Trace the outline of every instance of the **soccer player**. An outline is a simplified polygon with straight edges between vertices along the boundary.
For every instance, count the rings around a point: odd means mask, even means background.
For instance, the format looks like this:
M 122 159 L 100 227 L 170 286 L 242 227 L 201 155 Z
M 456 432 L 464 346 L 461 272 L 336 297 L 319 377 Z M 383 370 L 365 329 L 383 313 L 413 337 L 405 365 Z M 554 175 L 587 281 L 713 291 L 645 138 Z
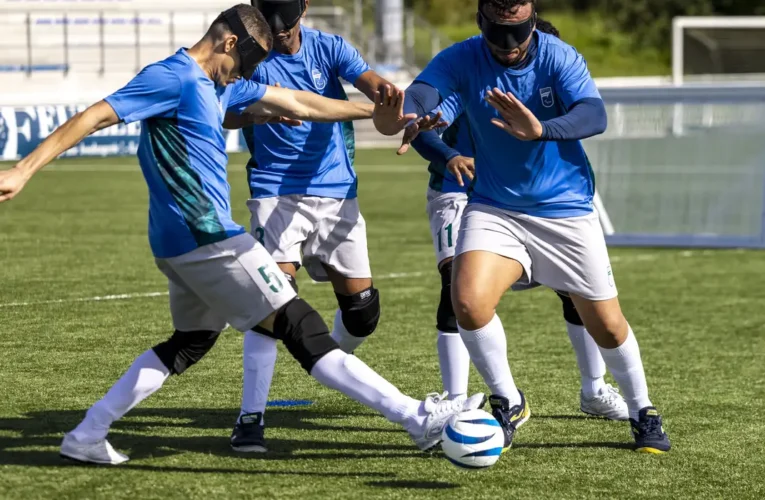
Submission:
M 457 328 L 457 322 L 451 301 L 452 262 L 454 257 L 461 217 L 468 202 L 467 181 L 473 179 L 475 153 L 468 120 L 463 113 L 457 96 L 453 95 L 439 106 L 445 121 L 451 124 L 440 137 L 435 130 L 419 134 L 411 145 L 429 162 L 430 175 L 427 211 L 429 217 L 432 237 L 442 281 L 441 298 L 437 311 L 437 348 L 444 390 L 452 397 L 458 397 L 467 393 L 470 359 Z M 580 372 L 581 387 L 580 396 L 580 409 L 585 413 L 613 420 L 629 420 L 626 402 L 616 389 L 604 380 L 606 367 L 597 345 L 585 328 L 571 298 L 567 294 L 557 293 L 563 305 L 563 315 L 569 337 L 575 352 Z M 560 37 L 558 31 L 551 23 L 539 18 L 536 27 L 538 31 Z
M 272 256 L 297 293 L 296 274 L 302 264 L 313 280 L 332 283 L 338 304 L 331 336 L 345 352 L 352 353 L 376 329 L 380 316 L 380 294 L 373 284 L 367 246 L 366 226 L 357 201 L 357 179 L 353 166 L 355 153 L 353 123 L 281 123 L 245 127 L 244 132 L 252 157 L 247 167 L 251 196 L 248 204 L 251 214 L 251 232 Z M 274 49 L 251 77 L 254 82 L 306 91 L 337 99 L 347 99 L 340 77 L 355 86 L 371 100 L 377 90 L 391 84 L 369 68 L 357 50 L 340 37 L 302 26 L 300 22 L 310 4 L 309 0 L 253 0 L 268 22 L 274 37 Z M 266 335 L 252 331 L 245 333 L 242 408 L 230 440 L 233 449 L 242 452 L 266 452 L 264 413 L 277 356 L 276 342 Z M 241 116 L 231 112 L 223 127 L 239 128 L 243 125 Z
M 460 98 L 475 144 L 475 179 L 471 198 L 462 218 L 454 263 L 452 299 L 460 334 L 474 363 L 493 393 L 491 400 L 493 412 L 505 430 L 507 449 L 511 444 L 517 426 L 528 418 L 529 409 L 511 374 L 507 353 L 507 339 L 495 309 L 503 293 L 515 283 L 536 283 L 570 294 L 578 312 L 623 393 L 627 403 L 636 451 L 662 454 L 671 448 L 658 411 L 651 403 L 638 343 L 620 308 L 605 241 L 593 203 L 594 176 L 580 140 L 602 133 L 607 125 L 606 110 L 581 54 L 557 38 L 535 30 L 535 0 L 478 0 L 477 22 L 483 33 L 440 52 L 407 91 L 405 110 L 425 115 L 454 94 Z M 400 125 L 377 120 L 377 129 L 388 136 L 400 131 Z
M 374 108 L 376 120 L 386 113 L 400 115 L 384 121 L 406 120 L 400 112 L 403 96 L 389 93 L 376 106 L 335 101 L 313 94 L 269 87 L 247 80 L 271 48 L 272 36 L 265 20 L 256 8 L 241 3 L 221 14 L 198 43 L 148 67 L 120 90 L 67 121 L 11 170 L 0 172 L 0 203 L 15 197 L 34 173 L 91 133 L 120 122 L 143 122 L 138 158 L 149 188 L 149 240 L 159 268 L 169 280 L 170 305 L 175 331 L 170 338 L 142 354 L 74 430 L 65 436 L 59 453 L 66 458 L 95 463 L 118 464 L 129 458 L 113 449 L 106 439 L 111 424 L 161 387 L 170 374 L 180 374 L 203 357 L 213 346 L 227 323 L 243 332 L 257 326 L 281 341 L 315 380 L 381 412 L 391 421 L 401 423 L 422 450 L 436 445 L 446 420 L 463 409 L 482 405 L 482 395 L 458 403 L 433 394 L 423 402 L 409 398 L 355 357 L 340 350 L 320 316 L 285 283 L 274 261 L 256 240 L 232 220 L 226 170 L 227 159 L 221 125 L 226 110 L 320 121 L 332 121 L 368 118 Z

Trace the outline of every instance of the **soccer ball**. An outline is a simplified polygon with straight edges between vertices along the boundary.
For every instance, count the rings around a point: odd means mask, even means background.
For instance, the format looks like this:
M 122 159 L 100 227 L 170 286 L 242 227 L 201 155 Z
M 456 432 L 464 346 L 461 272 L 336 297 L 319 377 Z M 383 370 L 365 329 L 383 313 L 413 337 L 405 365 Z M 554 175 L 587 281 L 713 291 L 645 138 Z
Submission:
M 442 448 L 448 460 L 459 468 L 470 469 L 485 469 L 496 463 L 501 455 L 504 445 L 504 435 L 499 423 L 493 416 L 485 411 L 477 409 L 463 412 L 452 417 L 442 431 Z

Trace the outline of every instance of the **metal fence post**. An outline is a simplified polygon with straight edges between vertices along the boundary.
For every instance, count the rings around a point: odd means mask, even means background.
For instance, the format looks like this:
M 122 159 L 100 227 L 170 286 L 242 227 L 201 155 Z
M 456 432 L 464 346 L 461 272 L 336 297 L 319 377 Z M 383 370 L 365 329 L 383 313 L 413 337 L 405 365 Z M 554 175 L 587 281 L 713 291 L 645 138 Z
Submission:
M 440 36 L 437 32 L 431 30 L 431 46 L 432 58 L 434 58 L 441 52 Z
M 405 25 L 406 51 L 406 59 L 410 66 L 417 67 L 415 45 L 416 47 L 415 22 L 415 15 L 413 11 L 407 10 L 405 13 Z
M 68 32 L 69 34 L 68 25 L 69 23 L 68 18 L 68 14 L 64 11 L 63 18 L 63 34 L 64 38 L 63 42 L 64 58 L 64 75 L 67 76 L 69 72 L 69 63 L 70 59 L 69 54 L 69 45 Z
M 27 53 L 27 65 L 26 72 L 28 77 L 31 76 L 32 68 L 32 45 L 31 22 L 31 13 L 27 12 L 26 24 L 27 29 L 26 31 Z
M 135 11 L 134 23 L 135 25 L 135 73 L 137 74 L 141 70 L 140 47 L 140 23 L 139 12 Z
M 102 77 L 105 73 L 105 30 L 104 25 L 105 23 L 104 12 L 100 11 L 99 25 L 100 63 L 100 68 L 99 72 Z
M 169 21 L 169 35 L 170 51 L 171 55 L 176 49 L 175 44 L 175 15 L 174 11 L 170 11 L 168 19 Z

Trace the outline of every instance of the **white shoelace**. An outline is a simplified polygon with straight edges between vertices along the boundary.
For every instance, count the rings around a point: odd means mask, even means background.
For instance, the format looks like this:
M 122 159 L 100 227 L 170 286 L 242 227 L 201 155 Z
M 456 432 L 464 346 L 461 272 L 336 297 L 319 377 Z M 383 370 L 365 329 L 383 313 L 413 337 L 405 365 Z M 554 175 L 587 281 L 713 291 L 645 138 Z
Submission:
M 448 392 L 444 392 L 443 394 L 433 393 L 427 395 L 427 399 L 432 401 L 435 406 L 431 414 L 438 416 L 442 415 L 446 413 L 451 413 L 455 404 L 460 403 L 457 401 L 447 400 Z
M 621 397 L 618 389 L 609 384 L 607 384 L 604 389 L 599 395 L 602 400 L 610 404 L 614 403 L 620 399 Z

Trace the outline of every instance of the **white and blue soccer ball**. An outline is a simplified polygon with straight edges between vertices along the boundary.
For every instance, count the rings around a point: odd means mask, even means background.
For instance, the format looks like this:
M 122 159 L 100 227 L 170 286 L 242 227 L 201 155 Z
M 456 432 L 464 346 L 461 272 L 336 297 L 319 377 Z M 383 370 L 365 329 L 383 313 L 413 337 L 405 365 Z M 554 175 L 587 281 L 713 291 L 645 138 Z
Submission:
M 502 452 L 504 445 L 504 435 L 500 424 L 492 415 L 485 411 L 476 409 L 463 412 L 452 417 L 442 431 L 442 448 L 448 460 L 459 468 L 476 470 L 488 468 L 497 462 Z

